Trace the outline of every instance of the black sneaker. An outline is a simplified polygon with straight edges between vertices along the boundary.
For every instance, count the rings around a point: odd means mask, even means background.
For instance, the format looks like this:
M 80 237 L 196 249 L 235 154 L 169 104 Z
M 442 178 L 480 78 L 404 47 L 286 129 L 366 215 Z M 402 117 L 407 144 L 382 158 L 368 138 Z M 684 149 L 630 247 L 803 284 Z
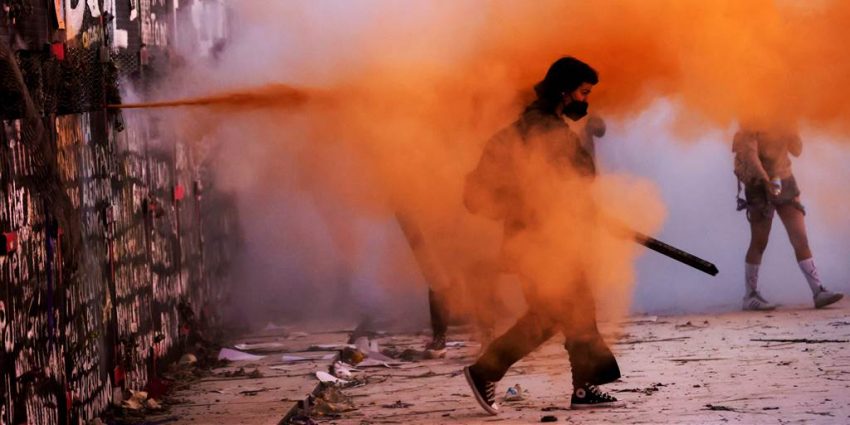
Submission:
M 476 399 L 481 406 L 486 411 L 491 415 L 496 415 L 499 413 L 498 406 L 495 401 L 495 382 L 484 381 L 475 377 L 470 367 L 465 367 L 464 372 L 467 382 L 471 388 Z
M 425 346 L 424 354 L 425 358 L 429 359 L 444 358 L 447 353 L 446 343 L 446 339 L 445 335 L 435 335 L 431 342 Z
M 571 409 L 623 407 L 624 403 L 619 401 L 614 397 L 602 391 L 598 386 L 587 384 L 574 388 L 571 400 Z

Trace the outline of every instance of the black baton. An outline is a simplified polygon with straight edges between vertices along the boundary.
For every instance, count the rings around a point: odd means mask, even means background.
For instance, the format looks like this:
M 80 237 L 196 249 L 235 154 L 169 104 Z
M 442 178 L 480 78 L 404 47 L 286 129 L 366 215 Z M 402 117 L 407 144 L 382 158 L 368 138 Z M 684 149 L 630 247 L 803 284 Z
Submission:
M 719 271 L 714 264 L 656 239 L 637 232 L 633 232 L 635 241 L 652 250 L 713 276 L 717 275 Z

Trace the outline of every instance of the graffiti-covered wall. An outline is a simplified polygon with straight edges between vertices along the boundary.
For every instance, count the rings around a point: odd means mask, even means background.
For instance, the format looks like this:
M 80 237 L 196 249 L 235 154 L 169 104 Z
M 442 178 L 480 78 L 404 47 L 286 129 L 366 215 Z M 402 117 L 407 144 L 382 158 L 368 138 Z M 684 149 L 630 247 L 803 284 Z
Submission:
M 224 0 L 0 0 L 0 51 L 13 52 L 13 56 L 0 55 L 0 203 L 0 405 L 0 424 L 75 424 L 95 418 L 127 391 L 143 389 L 167 360 L 172 359 L 186 342 L 197 320 L 214 321 L 216 307 L 227 294 L 230 257 L 237 237 L 235 204 L 229 195 L 218 191 L 206 165 L 190 147 L 192 141 L 176 139 L 161 122 L 143 112 L 118 112 L 105 106 L 122 102 L 120 94 L 128 86 L 142 93 L 168 72 L 174 43 L 197 43 L 210 50 L 225 38 Z M 55 212 L 58 200 L 46 192 L 44 178 L 55 179 L 76 220 L 64 226 Z M 25 131 L 33 112 L 40 118 L 42 132 Z M 206 29 L 203 19 L 188 19 L 195 16 L 217 16 Z M 68 245 L 70 234 L 79 235 L 80 245 Z M 38 167 L 49 167 L 56 173 L 46 173 Z

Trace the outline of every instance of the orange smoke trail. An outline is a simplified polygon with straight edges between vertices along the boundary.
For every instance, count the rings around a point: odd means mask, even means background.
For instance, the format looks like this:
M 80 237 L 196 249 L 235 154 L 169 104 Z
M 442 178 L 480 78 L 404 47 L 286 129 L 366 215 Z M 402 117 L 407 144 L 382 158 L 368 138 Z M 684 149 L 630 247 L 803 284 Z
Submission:
M 256 88 L 227 92 L 213 95 L 166 101 L 106 105 L 110 109 L 141 109 L 190 106 L 208 106 L 223 109 L 270 108 L 268 109 L 291 108 L 305 105 L 309 101 L 316 99 L 316 94 L 307 91 L 282 84 L 270 84 Z

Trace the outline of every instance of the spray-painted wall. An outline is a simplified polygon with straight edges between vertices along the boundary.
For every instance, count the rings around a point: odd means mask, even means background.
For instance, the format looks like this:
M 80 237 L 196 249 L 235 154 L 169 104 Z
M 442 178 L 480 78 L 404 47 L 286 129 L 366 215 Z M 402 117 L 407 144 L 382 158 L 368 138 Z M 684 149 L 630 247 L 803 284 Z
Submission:
M 180 351 L 198 322 L 213 324 L 216 308 L 227 294 L 229 259 L 238 238 L 233 200 L 217 191 L 205 164 L 186 140 L 176 140 L 162 123 L 147 114 L 108 111 L 104 105 L 120 102 L 119 82 L 142 91 L 168 72 L 168 63 L 151 59 L 165 56 L 179 9 L 173 0 L 0 1 L 0 6 L 7 3 L 23 7 L 0 9 L 0 41 L 16 52 L 15 60 L 55 153 L 46 162 L 58 170 L 60 182 L 72 205 L 83 240 L 79 252 L 67 252 L 63 239 L 68 233 L 50 213 L 53 200 L 42 191 L 31 145 L 22 132 L 24 104 L 7 96 L 0 106 L 0 231 L 18 246 L 0 260 L 0 424 L 64 424 L 90 420 L 119 398 L 122 390 L 145 388 L 162 364 Z M 10 76 L 0 73 L 0 91 L 12 85 Z M 65 267 L 72 258 L 77 266 L 73 271 Z M 192 7 L 193 1 L 179 3 Z

